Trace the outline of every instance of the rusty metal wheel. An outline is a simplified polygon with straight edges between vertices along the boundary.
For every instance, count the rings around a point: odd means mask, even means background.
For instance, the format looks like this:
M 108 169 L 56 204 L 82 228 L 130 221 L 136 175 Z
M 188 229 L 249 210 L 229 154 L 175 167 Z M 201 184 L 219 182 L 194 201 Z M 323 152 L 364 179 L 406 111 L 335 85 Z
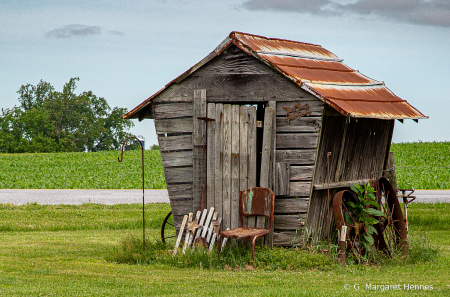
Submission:
M 376 246 L 379 250 L 387 252 L 390 256 L 398 247 L 405 254 L 407 247 L 407 241 L 406 243 L 407 235 L 406 226 L 400 204 L 398 199 L 397 192 L 386 178 L 383 177 L 377 180 L 371 180 L 370 182 L 376 191 L 377 202 L 380 206 L 380 209 L 386 216 L 378 218 L 380 222 L 375 227 L 378 233 L 374 238 Z
M 166 240 L 170 238 L 175 238 L 176 236 L 176 231 L 174 223 L 173 218 L 172 212 L 169 212 L 164 219 L 161 228 L 161 239 L 163 243 L 166 243 Z

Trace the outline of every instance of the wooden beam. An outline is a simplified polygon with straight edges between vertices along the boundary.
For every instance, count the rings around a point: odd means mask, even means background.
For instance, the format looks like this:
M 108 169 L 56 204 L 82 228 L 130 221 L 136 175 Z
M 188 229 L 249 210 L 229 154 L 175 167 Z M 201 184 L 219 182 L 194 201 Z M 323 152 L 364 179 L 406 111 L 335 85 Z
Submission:
M 361 184 L 362 181 L 366 183 L 371 179 L 363 179 L 363 180 L 343 181 L 330 183 L 329 186 L 330 189 L 341 188 L 349 187 L 354 184 Z M 328 188 L 328 184 L 327 183 L 323 183 L 321 184 L 314 184 L 314 186 L 313 186 L 315 190 L 324 190 Z
M 206 131 L 206 126 L 205 121 L 197 119 L 199 117 L 206 117 L 206 90 L 202 89 L 203 90 L 194 90 L 194 118 L 190 120 L 193 121 L 193 154 L 194 158 L 193 175 L 194 194 L 193 199 L 193 210 L 202 209 L 206 208 Z

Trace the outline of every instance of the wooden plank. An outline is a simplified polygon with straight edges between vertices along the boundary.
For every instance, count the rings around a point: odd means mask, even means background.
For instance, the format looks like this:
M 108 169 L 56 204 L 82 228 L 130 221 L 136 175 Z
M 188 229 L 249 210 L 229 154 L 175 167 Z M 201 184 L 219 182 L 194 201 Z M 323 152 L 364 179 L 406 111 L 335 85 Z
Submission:
M 214 227 L 214 221 L 216 221 L 218 216 L 218 213 L 216 212 L 214 212 L 212 219 L 210 221 L 207 232 L 206 239 L 207 242 L 210 243 L 211 237 L 213 233 Z
M 276 101 L 269 101 L 267 106 L 273 109 L 272 122 L 272 136 L 271 138 L 272 142 L 271 146 L 270 163 L 271 161 L 270 170 L 269 183 L 270 189 L 275 190 L 276 184 L 276 172 L 275 174 L 276 166 L 276 162 L 275 158 L 276 154 L 276 137 L 275 137 L 277 129 L 276 114 L 276 105 L 277 105 Z M 265 240 L 267 244 L 268 247 L 272 249 L 273 247 L 273 225 L 270 233 L 266 236 Z M 270 227 L 269 223 L 268 221 L 266 227 L 268 228 Z
M 301 213 L 307 213 L 308 208 L 309 200 L 308 198 L 277 198 L 275 201 L 275 213 L 280 214 Z
M 194 209 L 204 209 L 206 206 L 206 154 L 205 150 L 206 142 L 206 125 L 204 120 L 197 119 L 200 117 L 206 117 L 206 90 L 202 89 L 203 90 L 194 90 L 194 107 L 193 130 L 193 154 L 194 158 L 193 163 L 193 183 L 194 187 L 193 204 Z
M 291 121 L 287 122 L 285 117 L 281 118 L 276 118 L 276 123 L 277 127 L 276 129 L 277 133 L 282 132 L 319 132 L 321 125 L 321 117 L 303 117 L 299 119 L 289 120 Z
M 295 246 L 301 243 L 302 234 L 302 230 L 297 230 L 299 231 L 290 231 L 274 232 L 274 245 L 279 246 Z
M 276 134 L 277 149 L 295 148 L 299 149 L 303 149 L 316 148 L 318 143 L 318 135 L 320 134 L 314 133 L 301 133 L 297 134 Z
M 267 106 L 265 110 L 264 120 L 263 143 L 261 160 L 261 164 L 260 187 L 269 187 L 269 172 L 271 164 L 270 159 L 270 155 L 272 150 L 271 146 L 272 142 L 273 113 L 273 109 Z
M 239 119 L 240 110 L 239 105 L 232 105 L 232 109 L 231 142 L 231 161 L 232 165 L 231 170 L 232 179 L 231 184 L 231 229 L 239 227 L 240 222 L 239 215 L 239 201 L 240 179 L 239 175 L 240 169 L 240 138 L 239 134 L 240 128 L 240 117 Z
M 311 182 L 290 182 L 290 194 L 291 196 L 302 197 L 309 197 L 310 195 Z
M 212 237 L 210 241 L 208 242 L 210 243 L 209 247 L 209 251 L 211 251 L 212 252 L 214 245 L 215 242 L 217 237 L 217 235 L 213 230 L 211 237 Z M 218 218 L 219 225 L 221 223 L 222 219 L 223 218 Z
M 285 162 L 277 162 L 276 164 L 275 177 L 276 175 L 275 189 L 274 191 L 276 195 L 289 195 L 290 167 L 289 163 Z
M 154 105 L 154 117 L 157 119 L 182 118 L 183 117 L 192 117 L 193 115 L 193 104 L 190 102 L 184 102 L 182 103 L 157 104 Z
M 223 194 L 222 192 L 223 197 L 222 212 L 223 218 L 222 222 L 223 228 L 222 230 L 227 228 L 231 228 L 231 212 L 230 214 L 231 206 L 231 178 L 232 180 L 231 171 L 231 136 L 232 138 L 231 129 L 232 113 L 231 109 L 231 105 L 225 104 L 223 107 L 223 172 Z
M 207 152 L 206 161 L 207 165 L 206 174 L 207 185 L 206 192 L 206 204 L 208 209 L 214 207 L 215 203 L 214 199 L 215 195 L 215 148 L 216 121 L 207 121 Z M 215 104 L 210 102 L 207 106 L 207 117 L 211 119 L 215 119 Z
M 182 216 L 189 213 L 191 211 L 192 207 L 192 199 L 186 200 L 182 199 L 184 200 L 171 200 L 170 202 L 172 213 L 173 215 L 178 216 Z
M 219 218 L 222 218 L 223 206 L 223 191 L 222 187 L 223 183 L 223 165 L 222 161 L 223 153 L 223 145 L 222 141 L 223 137 L 223 104 L 216 104 L 216 114 L 215 121 L 216 125 L 215 144 L 215 201 L 215 208 Z
M 313 165 L 315 161 L 316 155 L 316 150 L 314 149 L 302 149 L 298 150 L 277 150 L 276 153 L 276 161 L 279 162 L 287 162 L 291 164 L 291 166 L 294 165 Z
M 239 167 L 240 165 L 239 174 L 239 190 L 243 191 L 248 188 L 248 165 L 249 167 L 248 160 L 248 129 L 249 123 L 248 110 L 248 106 L 242 105 L 239 112 L 240 122 L 239 121 L 240 127 L 239 131 L 240 141 L 240 154 Z M 248 218 L 244 216 L 243 221 L 244 226 L 248 226 Z
M 166 182 L 167 184 L 174 183 L 185 183 L 192 182 L 192 168 L 194 167 L 165 167 L 164 170 Z
M 193 132 L 193 124 L 192 117 L 187 117 L 189 118 L 167 119 L 159 119 L 161 120 L 156 119 L 155 121 L 155 125 L 156 133 L 159 134 L 170 133 L 189 132 Z
M 206 218 L 206 220 L 204 224 L 203 223 L 203 228 L 201 233 L 201 237 L 204 238 L 206 238 L 207 233 L 211 223 L 211 220 L 214 214 L 214 207 L 211 207 Z
M 311 181 L 313 176 L 314 168 L 314 166 L 291 166 L 290 169 L 290 181 Z
M 188 166 L 193 166 L 193 152 L 191 149 L 190 151 L 168 152 L 161 152 L 161 155 L 164 168 L 167 167 Z
M 314 190 L 324 190 L 330 188 L 330 189 L 343 188 L 349 187 L 354 184 L 363 184 L 361 183 L 362 181 L 366 183 L 371 179 L 361 179 L 363 180 L 344 181 L 329 183 L 329 186 L 328 183 L 314 184 L 314 186 L 313 184 Z
M 286 117 L 288 111 L 284 108 L 293 108 L 295 104 L 299 103 L 302 105 L 308 104 L 309 106 L 309 111 L 311 112 L 310 117 L 322 116 L 323 110 L 323 106 L 324 106 L 323 102 L 318 99 L 314 99 L 310 100 L 303 100 L 295 102 L 296 101 L 286 102 L 280 102 L 277 104 L 276 115 L 278 117 Z
M 186 184 L 167 184 L 167 188 L 169 196 L 169 199 L 173 199 L 191 197 L 189 198 L 193 199 L 193 187 L 192 183 L 188 183 Z
M 186 135 L 176 136 L 164 137 L 164 135 L 158 135 L 158 141 L 160 148 L 161 153 L 165 152 L 166 151 L 170 151 L 185 150 L 192 149 L 192 143 L 193 145 L 192 139 L 192 135 Z
M 192 242 L 195 242 L 195 239 L 199 238 L 201 235 L 202 234 L 204 225 L 205 225 L 208 214 L 208 210 L 206 208 L 204 209 L 203 209 L 199 224 L 201 226 L 197 230 L 194 237 L 194 241 Z M 211 214 L 212 216 L 212 213 Z
M 248 148 L 248 182 L 247 187 L 256 187 L 257 183 L 257 142 L 256 111 L 256 107 L 251 105 L 248 109 L 248 140 L 247 144 Z M 247 226 L 252 227 L 256 226 L 256 217 L 248 217 L 247 222 Z
M 184 243 L 183 249 L 182 251 L 184 255 L 187 248 L 189 239 L 191 235 L 189 230 L 186 230 L 186 233 Z M 193 212 L 189 213 L 188 221 L 189 223 L 193 221 L 193 213 L 191 213 Z
M 271 164 L 270 156 L 273 151 L 271 146 L 272 144 L 273 122 L 273 114 L 274 110 L 270 107 L 266 107 L 264 117 L 263 138 L 261 158 L 260 185 L 262 187 L 270 187 L 269 181 L 269 177 Z M 265 228 L 265 218 L 259 215 L 256 219 L 256 227 L 261 228 Z
M 178 248 L 182 238 L 188 218 L 188 215 L 186 214 L 183 219 L 181 226 L 179 230 L 177 240 L 173 251 L 173 255 L 176 255 Z
M 240 127 L 239 131 L 240 141 L 240 158 L 239 163 L 240 169 L 239 173 L 240 181 L 239 191 L 243 191 L 248 188 L 248 165 L 249 167 L 248 160 L 248 129 L 249 124 L 248 111 L 248 106 L 242 105 L 240 108 L 240 123 L 239 121 Z
M 275 215 L 274 218 L 274 229 L 277 230 L 293 230 L 291 231 L 299 230 L 303 228 L 306 217 L 306 214 L 296 214 L 294 215 Z

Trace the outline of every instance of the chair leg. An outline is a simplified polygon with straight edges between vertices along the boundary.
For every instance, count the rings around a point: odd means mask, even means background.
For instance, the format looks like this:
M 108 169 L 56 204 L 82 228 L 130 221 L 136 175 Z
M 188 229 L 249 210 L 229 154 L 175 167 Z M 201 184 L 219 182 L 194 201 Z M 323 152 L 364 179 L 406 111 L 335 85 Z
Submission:
M 252 241 L 252 262 L 254 262 L 255 248 L 255 244 L 257 237 L 254 237 Z

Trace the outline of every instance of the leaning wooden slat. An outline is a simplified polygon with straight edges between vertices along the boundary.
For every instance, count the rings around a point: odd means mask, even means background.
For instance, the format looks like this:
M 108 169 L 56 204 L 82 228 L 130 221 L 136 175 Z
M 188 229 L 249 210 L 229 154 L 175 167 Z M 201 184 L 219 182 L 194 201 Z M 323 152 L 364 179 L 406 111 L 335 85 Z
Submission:
M 257 183 L 257 139 L 256 128 L 257 130 L 256 121 L 256 107 L 251 105 L 248 109 L 248 183 L 247 187 L 256 187 Z M 253 216 L 247 218 L 247 226 L 252 227 L 256 227 L 256 218 Z
M 206 174 L 206 204 L 207 208 L 214 207 L 215 203 L 214 199 L 215 187 L 215 135 L 216 131 L 215 112 L 215 104 L 210 102 L 207 106 L 207 119 L 208 117 L 207 126 L 207 154 L 206 167 L 207 165 Z
M 225 104 L 223 107 L 223 172 L 223 188 L 222 221 L 223 229 L 230 228 L 231 224 L 231 216 L 230 212 L 231 208 L 231 134 L 231 105 Z
M 215 146 L 215 195 L 214 199 L 215 203 L 215 208 L 218 213 L 218 217 L 222 218 L 223 198 L 222 190 L 223 180 L 222 181 L 223 174 L 223 166 L 222 162 L 223 148 L 223 104 L 216 104 L 216 114 L 215 121 L 216 125 Z
M 206 125 L 204 120 L 200 119 L 206 117 L 206 90 L 202 89 L 203 90 L 194 90 L 194 107 L 193 130 L 193 146 L 194 144 L 193 153 L 194 158 L 193 173 L 193 182 L 194 188 L 193 205 L 194 209 L 204 209 L 206 206 L 206 154 L 205 150 L 206 142 Z
M 195 231 L 197 230 L 195 228 L 194 232 L 189 232 L 187 240 L 187 244 L 185 244 L 186 247 L 190 247 L 193 241 Z M 201 212 L 202 211 L 197 211 L 195 219 L 192 221 L 198 222 L 200 218 Z M 183 255 L 185 252 L 185 248 L 183 248 Z
M 206 237 L 208 229 L 209 229 L 212 217 L 214 213 L 214 207 L 211 207 L 208 213 L 205 223 L 204 222 L 203 227 L 201 235 L 202 238 Z
M 186 248 L 187 250 L 188 242 L 190 237 L 190 233 L 188 229 L 186 232 L 186 234 L 184 242 L 183 250 L 183 254 L 185 254 Z M 188 222 L 192 222 L 193 218 L 193 213 L 189 213 L 189 215 Z
M 269 175 L 271 163 L 270 160 L 270 156 L 272 152 L 271 143 L 272 145 L 273 119 L 273 109 L 270 107 L 266 107 L 264 116 L 263 139 L 261 162 L 260 187 L 270 187 L 269 182 Z M 256 228 L 265 228 L 265 217 L 259 215 L 256 220 Z
M 195 242 L 195 239 L 199 238 L 202 232 L 203 228 L 204 224 L 205 226 L 205 222 L 208 212 L 209 211 L 205 208 L 202 213 L 199 225 L 200 225 L 200 228 L 195 232 L 194 241 L 192 242 Z
M 216 221 L 218 216 L 218 213 L 216 212 L 215 211 L 211 221 L 210 222 L 208 229 L 207 236 L 206 235 L 206 240 L 209 244 L 210 243 L 211 237 L 213 233 L 214 221 Z
M 240 127 L 239 110 L 239 105 L 232 105 L 232 133 L 231 140 L 232 144 L 231 159 L 231 173 L 232 177 L 231 190 L 231 216 L 230 220 L 232 229 L 239 227 L 239 200 L 240 180 L 239 175 L 240 167 L 239 163 L 240 159 L 240 140 L 239 131 Z
M 177 239 L 174 249 L 173 254 L 174 255 L 176 254 L 183 235 L 186 223 L 188 219 L 188 215 L 185 215 L 182 222 Z
M 217 236 L 216 232 L 213 231 L 212 233 L 213 233 L 211 240 L 208 242 L 210 243 L 209 247 L 209 251 L 212 251 L 216 240 Z M 222 220 L 222 218 L 219 218 L 218 220 L 219 222 L 219 226 Z

